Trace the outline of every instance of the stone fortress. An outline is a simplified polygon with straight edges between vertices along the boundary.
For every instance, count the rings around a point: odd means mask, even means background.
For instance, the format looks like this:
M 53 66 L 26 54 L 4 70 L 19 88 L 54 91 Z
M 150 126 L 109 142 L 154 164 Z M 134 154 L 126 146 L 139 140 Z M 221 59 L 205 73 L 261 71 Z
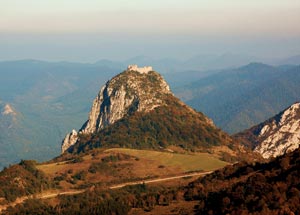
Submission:
M 136 65 L 129 65 L 127 69 L 127 71 L 136 71 L 143 74 L 147 74 L 148 72 L 153 71 L 153 68 L 150 66 L 140 67 L 140 68 Z

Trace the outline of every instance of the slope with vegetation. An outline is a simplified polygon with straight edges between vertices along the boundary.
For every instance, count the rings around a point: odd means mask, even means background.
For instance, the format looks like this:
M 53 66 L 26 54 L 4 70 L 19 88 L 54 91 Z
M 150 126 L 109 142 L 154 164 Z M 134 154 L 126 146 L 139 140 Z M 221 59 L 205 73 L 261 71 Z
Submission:
M 0 172 L 0 199 L 2 200 L 0 205 L 7 202 L 11 202 L 16 200 L 16 198 L 33 194 L 55 187 L 54 183 L 47 177 L 45 173 L 41 171 L 36 168 L 36 161 L 28 161 L 22 160 L 19 164 L 11 166 L 12 167 L 6 168 Z
M 241 163 L 233 166 L 228 166 L 190 184 L 185 195 L 189 199 L 199 200 L 200 202 L 197 208 L 198 214 L 287 214 L 300 214 L 300 208 L 300 149 L 279 157 L 268 163 L 245 164 Z
M 122 119 L 102 130 L 93 134 L 80 136 L 79 140 L 75 146 L 69 151 L 75 153 L 85 152 L 93 148 L 104 147 L 122 147 L 142 149 L 154 149 L 167 148 L 170 146 L 177 146 L 183 149 L 188 150 L 214 153 L 217 148 L 225 147 L 237 147 L 229 136 L 213 126 L 213 125 L 207 123 L 205 117 L 200 113 L 194 113 L 182 105 L 173 100 L 168 101 L 169 106 L 158 107 L 148 113 L 135 113 Z M 232 149 L 228 148 L 229 153 L 223 152 L 219 156 L 234 156 L 236 152 Z

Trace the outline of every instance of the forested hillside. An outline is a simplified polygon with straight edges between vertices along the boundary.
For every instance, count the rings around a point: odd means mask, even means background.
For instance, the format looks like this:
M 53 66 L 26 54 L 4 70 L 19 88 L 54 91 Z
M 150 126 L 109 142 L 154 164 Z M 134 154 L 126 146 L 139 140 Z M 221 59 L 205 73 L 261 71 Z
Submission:
M 214 120 L 217 126 L 230 133 L 234 133 L 248 128 L 266 120 L 300 99 L 300 85 L 298 84 L 300 80 L 300 66 L 283 66 L 275 67 L 263 64 L 253 63 L 246 66 L 235 69 L 225 70 L 216 74 L 206 77 L 183 87 L 175 89 L 175 93 L 184 101 L 195 109 L 200 110 Z

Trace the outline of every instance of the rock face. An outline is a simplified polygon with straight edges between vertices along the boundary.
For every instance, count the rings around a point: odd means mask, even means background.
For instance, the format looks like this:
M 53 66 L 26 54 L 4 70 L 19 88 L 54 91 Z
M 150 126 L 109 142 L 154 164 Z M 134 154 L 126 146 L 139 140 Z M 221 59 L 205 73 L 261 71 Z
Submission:
M 5 128 L 11 129 L 11 128 L 15 127 L 17 123 L 18 113 L 12 105 L 7 103 L 5 104 L 0 102 L 0 125 L 1 123 L 0 127 L 3 126 Z
M 78 138 L 78 134 L 76 130 L 73 129 L 71 133 L 67 134 L 63 141 L 62 146 L 62 152 L 66 151 L 68 148 L 75 144 Z
M 300 103 L 296 103 L 291 106 L 285 110 L 274 117 L 270 119 L 265 122 L 253 127 L 250 129 L 237 135 L 238 136 L 247 141 L 251 142 L 255 152 L 259 153 L 265 158 L 276 157 L 278 156 L 294 150 L 298 148 L 300 143 Z
M 168 85 L 162 77 L 162 76 L 152 70 L 152 67 L 146 67 L 140 68 L 136 65 L 129 65 L 127 70 L 113 78 L 104 85 L 97 96 L 94 100 L 89 116 L 89 118 L 79 131 L 78 133 L 74 130 L 65 137 L 62 144 L 62 153 L 75 144 L 78 139 L 78 134 L 90 134 L 100 130 L 112 124 L 127 115 L 129 115 L 134 112 L 147 112 L 153 110 L 154 108 L 165 104 L 166 98 L 168 95 L 172 94 Z

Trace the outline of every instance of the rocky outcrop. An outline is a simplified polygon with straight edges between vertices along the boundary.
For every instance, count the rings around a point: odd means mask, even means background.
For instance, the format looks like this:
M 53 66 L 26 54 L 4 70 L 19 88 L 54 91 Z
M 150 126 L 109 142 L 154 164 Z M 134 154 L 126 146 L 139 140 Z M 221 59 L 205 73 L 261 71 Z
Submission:
M 0 113 L 3 115 L 10 115 L 14 116 L 18 114 L 13 110 L 14 109 L 10 106 L 12 105 L 6 104 L 3 108 L 2 112 Z
M 294 150 L 298 148 L 300 144 L 300 103 L 296 103 L 291 106 L 285 110 L 274 117 L 270 119 L 265 122 L 253 127 L 250 129 L 237 135 L 238 136 L 251 142 L 252 142 L 254 151 L 259 153 L 265 158 L 276 157 L 278 156 Z
M 152 110 L 156 107 L 166 104 L 166 97 L 171 94 L 170 88 L 161 75 L 156 72 L 152 71 L 152 67 L 146 67 L 140 68 L 136 65 L 129 65 L 127 70 L 113 78 L 104 85 L 97 96 L 94 100 L 88 119 L 81 128 L 78 133 L 73 131 L 66 136 L 62 144 L 62 153 L 76 143 L 80 134 L 90 134 L 100 130 L 112 124 L 125 116 L 137 111 L 140 112 L 147 112 Z
M 62 146 L 62 152 L 64 152 L 73 145 L 75 144 L 78 139 L 78 135 L 77 131 L 73 129 L 71 133 L 67 134 L 63 141 Z
M 298 148 L 300 143 L 300 103 L 296 103 L 294 104 L 272 120 L 272 122 L 268 123 L 262 127 L 258 137 L 261 139 L 260 144 L 256 147 L 254 151 L 259 152 L 264 158 L 275 157 L 294 150 Z

